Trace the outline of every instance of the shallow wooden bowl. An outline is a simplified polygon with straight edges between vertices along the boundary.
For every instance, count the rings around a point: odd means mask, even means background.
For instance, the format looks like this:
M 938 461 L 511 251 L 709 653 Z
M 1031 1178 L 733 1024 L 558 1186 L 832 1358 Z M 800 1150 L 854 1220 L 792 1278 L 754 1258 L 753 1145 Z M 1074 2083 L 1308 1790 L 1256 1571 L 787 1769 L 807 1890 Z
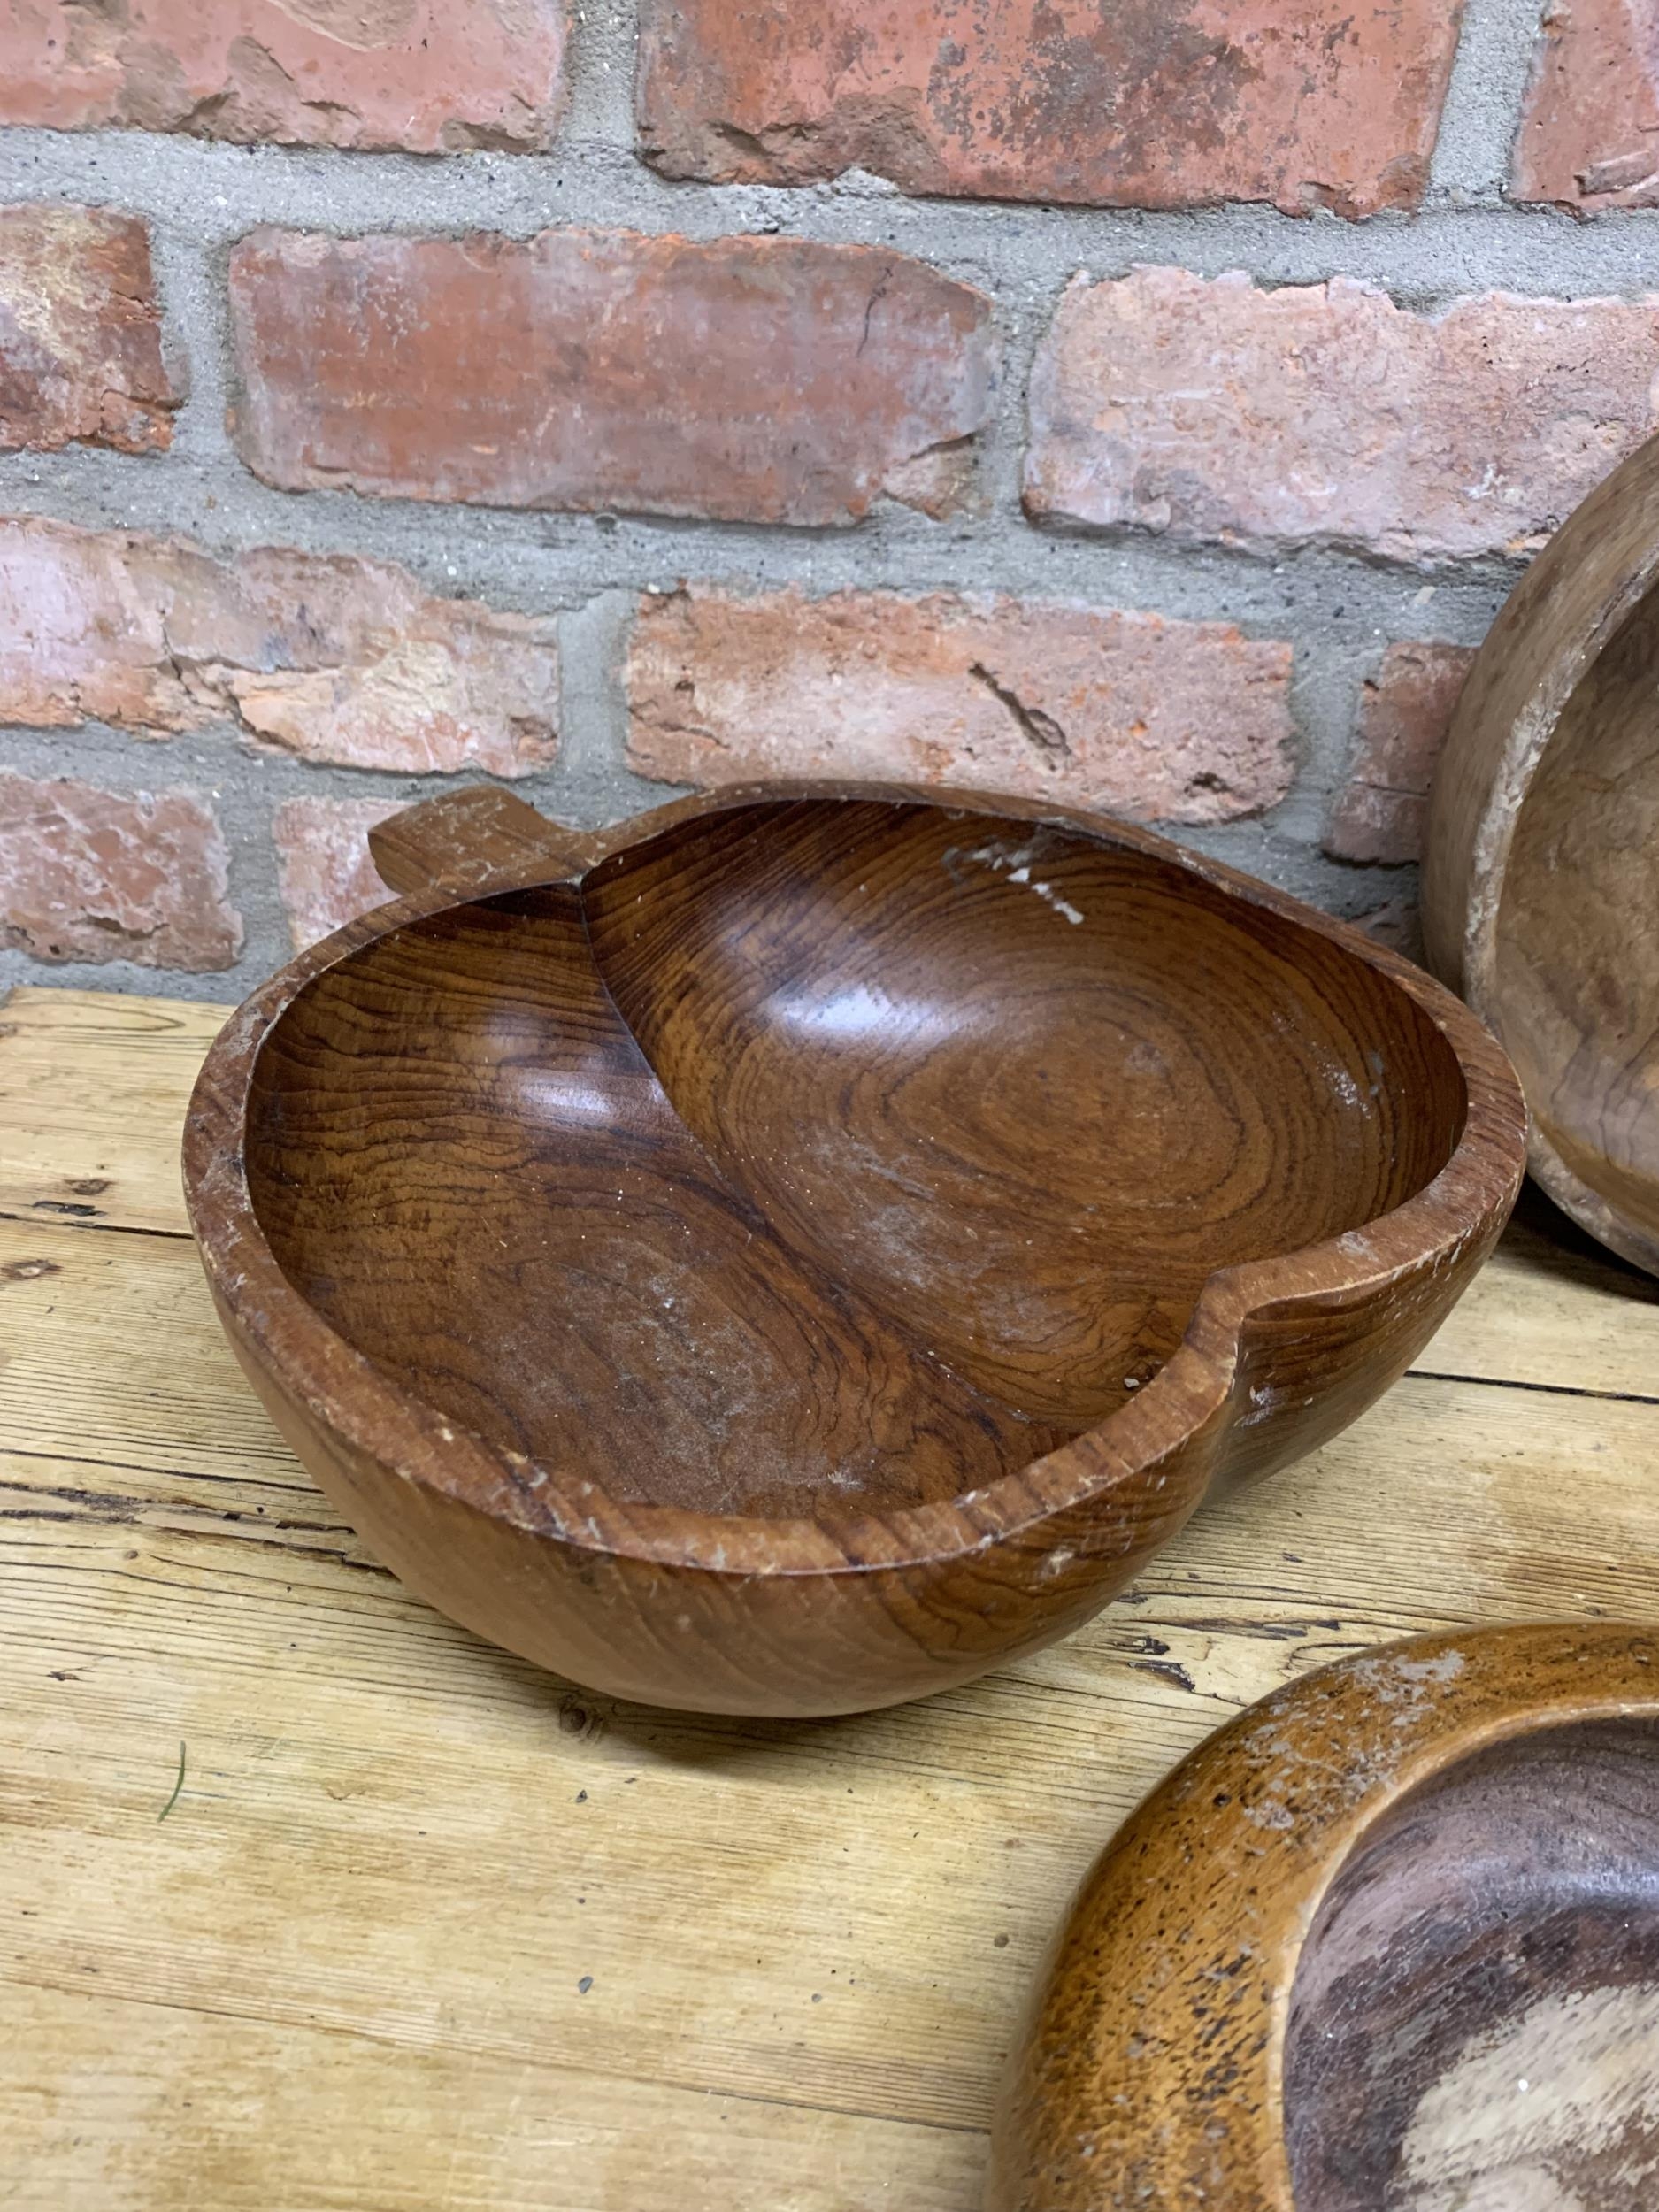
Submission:
M 1496 1029 L 1513 1057 L 1531 1110 L 1530 1167 L 1549 1194 L 1593 1234 L 1622 1256 L 1659 1274 L 1659 439 L 1628 458 L 1575 512 L 1527 572 L 1489 633 L 1462 694 L 1432 794 L 1423 882 L 1425 929 L 1432 965 Z
M 1055 1947 L 1026 2039 L 1012 2063 L 995 2135 L 988 2212 L 1129 2212 L 1189 2207 L 1220 2212 L 1649 2212 L 1659 2200 L 1659 1640 L 1650 1630 L 1598 1624 L 1501 1629 L 1419 1640 L 1325 1669 L 1253 1707 L 1196 1751 L 1124 1826 L 1087 1879 Z
M 1270 1469 L 1328 1439 L 1400 1371 L 1457 1297 L 1507 1216 L 1521 1169 L 1522 1105 L 1503 1056 L 1467 1010 L 1426 976 L 1335 922 L 1143 833 L 1067 814 L 1033 822 L 1011 803 L 820 788 L 695 799 L 592 838 L 575 837 L 488 787 L 396 817 L 374 839 L 381 872 L 408 895 L 303 955 L 240 1010 L 209 1056 L 188 1122 L 186 1185 L 206 1269 L 233 1344 L 292 1445 L 364 1536 L 419 1592 L 478 1632 L 593 1686 L 668 1705 L 794 1715 L 854 1709 L 928 1693 L 1065 1632 L 1094 1611 L 1187 1517 L 1214 1478 Z

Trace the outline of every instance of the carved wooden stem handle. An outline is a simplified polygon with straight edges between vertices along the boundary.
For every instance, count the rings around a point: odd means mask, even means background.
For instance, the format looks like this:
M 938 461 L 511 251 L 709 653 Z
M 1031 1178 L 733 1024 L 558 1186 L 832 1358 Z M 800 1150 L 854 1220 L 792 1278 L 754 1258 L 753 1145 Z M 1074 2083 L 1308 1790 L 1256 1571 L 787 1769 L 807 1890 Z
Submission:
M 426 801 L 370 828 L 369 847 L 378 873 L 391 890 L 403 895 L 440 888 L 466 894 L 534 879 L 539 871 L 546 878 L 578 873 L 586 862 L 588 838 L 551 822 L 525 802 L 493 785 L 478 785 Z

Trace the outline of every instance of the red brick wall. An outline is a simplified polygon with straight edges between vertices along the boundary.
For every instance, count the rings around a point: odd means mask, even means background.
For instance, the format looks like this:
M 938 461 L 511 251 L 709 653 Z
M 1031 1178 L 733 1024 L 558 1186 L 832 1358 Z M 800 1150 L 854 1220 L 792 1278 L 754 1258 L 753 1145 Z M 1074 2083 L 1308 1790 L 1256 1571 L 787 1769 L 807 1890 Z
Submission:
M 1408 941 L 1425 790 L 1467 657 L 1523 563 L 1659 417 L 1659 35 L 1614 0 L 1540 12 L 1535 0 L 128 0 L 119 9 L 12 0 L 0 20 L 0 972 L 235 995 L 282 955 L 378 897 L 363 838 L 369 822 L 457 776 L 505 778 L 568 820 L 626 813 L 678 787 L 772 772 L 949 781 L 1081 803 L 1162 823 Z

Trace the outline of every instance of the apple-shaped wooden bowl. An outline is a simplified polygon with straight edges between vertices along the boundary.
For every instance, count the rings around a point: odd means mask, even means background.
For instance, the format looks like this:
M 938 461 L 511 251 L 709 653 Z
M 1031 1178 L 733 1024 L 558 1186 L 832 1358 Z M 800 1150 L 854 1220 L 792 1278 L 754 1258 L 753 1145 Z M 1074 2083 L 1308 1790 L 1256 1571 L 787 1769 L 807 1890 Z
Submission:
M 1633 453 L 1577 510 L 1524 575 L 1482 645 L 1459 700 L 1432 791 L 1423 879 L 1425 933 L 1435 971 L 1490 1023 L 1514 1057 L 1531 1110 L 1530 1167 L 1543 1187 L 1579 1224 L 1621 1256 L 1659 1275 L 1659 438 Z
M 1650 1630 L 1601 1623 L 1443 1633 L 1337 1663 L 1254 1705 L 1193 1754 L 1121 1829 L 1086 1882 L 1052 1952 L 1024 2043 L 1011 2062 L 994 2140 L 990 2212 L 1649 2212 L 1659 2200 L 1659 1636 Z
M 406 895 L 303 954 L 239 1010 L 209 1055 L 188 1120 L 184 1171 L 194 1228 L 228 1336 L 286 1437 L 354 1525 L 410 1585 L 479 1633 L 603 1691 L 677 1707 L 796 1715 L 862 1709 L 960 1682 L 1087 1619 L 1186 1518 L 1216 1478 L 1267 1471 L 1329 1439 L 1402 1371 L 1470 1279 L 1508 1215 L 1522 1165 L 1523 1107 L 1502 1050 L 1455 998 L 1356 932 L 1141 831 L 977 795 L 775 787 L 690 800 L 591 837 L 568 833 L 487 786 L 395 817 L 371 837 L 383 876 Z

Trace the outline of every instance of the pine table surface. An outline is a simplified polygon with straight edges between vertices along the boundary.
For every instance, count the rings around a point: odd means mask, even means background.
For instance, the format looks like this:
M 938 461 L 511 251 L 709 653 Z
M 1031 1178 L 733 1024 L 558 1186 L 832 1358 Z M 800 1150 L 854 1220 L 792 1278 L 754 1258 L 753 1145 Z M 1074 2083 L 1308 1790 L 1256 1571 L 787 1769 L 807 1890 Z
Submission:
M 1602 1254 L 1530 1194 L 1495 1256 L 1414 1370 L 1337 1442 L 1271 1482 L 1212 1500 L 1133 1588 L 1071 1640 L 968 1687 L 909 1707 L 832 1722 L 725 1721 L 618 1705 L 484 1646 L 402 1589 L 320 1496 L 261 1411 L 220 1336 L 187 1229 L 176 1155 L 188 1087 L 227 1009 L 186 1002 L 24 987 L 0 1005 L 0 2198 L 12 2212 L 972 2212 L 996 2080 L 1045 1942 L 1073 1886 L 1122 1816 L 1203 1735 L 1292 1675 L 1404 1633 L 1504 1619 L 1659 1617 L 1659 1284 Z

